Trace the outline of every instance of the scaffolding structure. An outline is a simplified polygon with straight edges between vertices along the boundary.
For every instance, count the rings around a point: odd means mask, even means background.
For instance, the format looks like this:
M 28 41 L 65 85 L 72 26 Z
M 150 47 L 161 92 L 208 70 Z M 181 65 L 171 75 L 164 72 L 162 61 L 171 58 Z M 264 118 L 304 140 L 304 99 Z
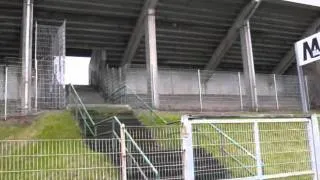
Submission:
M 65 84 L 64 80 L 65 68 L 65 30 L 66 24 L 64 21 L 61 26 L 54 26 L 42 25 L 36 24 L 36 33 L 35 58 L 36 80 L 35 84 L 36 88 L 35 93 L 35 108 L 46 109 L 60 109 L 65 107 Z

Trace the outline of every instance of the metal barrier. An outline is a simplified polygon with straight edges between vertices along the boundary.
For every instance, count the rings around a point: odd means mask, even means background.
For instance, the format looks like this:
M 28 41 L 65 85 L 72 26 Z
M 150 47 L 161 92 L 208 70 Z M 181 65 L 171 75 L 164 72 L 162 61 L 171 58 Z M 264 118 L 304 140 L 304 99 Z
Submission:
M 146 110 L 150 116 L 150 119 L 153 121 L 158 120 L 167 125 L 167 121 L 157 114 L 155 110 L 151 107 L 151 105 L 146 102 L 145 98 L 140 97 L 137 93 L 125 84 L 124 84 L 120 86 L 120 87 L 110 94 L 107 101 L 110 102 L 117 104 L 128 104 L 134 111 L 137 117 L 139 117 L 141 113 L 146 114 Z
M 107 137 L 112 138 L 117 142 L 112 144 L 114 149 L 119 149 L 121 153 L 121 164 L 122 178 L 123 180 L 127 179 L 159 179 L 159 174 L 157 170 L 150 161 L 132 137 L 125 127 L 116 116 L 111 117 L 106 119 L 95 122 L 91 115 L 89 113 L 78 94 L 73 85 L 70 85 L 71 91 L 71 97 L 73 101 L 71 102 L 75 107 L 73 111 L 76 119 L 80 121 L 80 123 L 83 127 L 84 136 L 87 137 L 88 136 L 87 132 L 89 132 L 89 135 L 95 138 Z M 119 142 L 120 146 L 115 145 Z
M 255 175 L 255 172 L 252 172 L 252 169 L 245 164 L 243 163 L 243 159 L 239 158 L 231 152 L 229 152 L 228 148 L 225 148 L 226 141 L 228 141 L 230 142 L 230 146 L 234 145 L 235 146 L 231 148 L 234 149 L 241 152 L 241 151 L 249 157 L 247 158 L 251 158 L 251 161 L 255 162 L 257 159 L 257 157 L 247 149 L 239 143 L 232 138 L 226 133 L 222 130 L 216 126 L 212 124 L 208 125 L 213 128 L 213 132 L 215 131 L 219 133 L 221 143 L 220 145 L 220 149 L 222 156 L 228 156 L 234 160 L 240 167 L 244 167 L 249 174 L 253 176 Z M 262 167 L 264 167 L 264 163 L 262 161 Z M 247 160 L 250 161 L 250 159 Z
M 180 110 L 203 111 L 246 111 L 250 109 L 250 104 L 244 75 L 240 72 L 210 72 L 202 70 L 190 69 L 181 69 L 159 68 L 158 85 L 159 101 L 160 103 L 158 108 L 162 110 Z M 261 74 L 256 74 L 257 82 L 257 91 L 259 111 L 284 111 L 301 110 L 301 105 L 299 86 L 297 76 L 289 75 Z M 150 106 L 152 102 L 150 90 L 147 89 L 150 84 L 148 79 L 148 75 L 145 67 L 132 67 L 125 70 L 125 72 L 120 68 L 107 68 L 105 78 L 100 84 L 101 88 L 109 98 L 117 89 L 125 84 L 135 93 L 131 94 L 128 92 L 122 92 L 127 94 L 127 99 L 136 94 Z
M 187 179 L 189 178 L 183 177 L 183 170 L 184 162 L 182 158 L 184 152 L 182 148 L 181 126 L 160 126 L 156 127 L 150 126 L 137 126 L 139 127 L 128 126 L 126 129 L 131 135 L 137 144 L 149 159 L 154 166 L 158 171 L 161 179 L 170 179 L 174 180 Z
M 121 179 L 121 166 L 115 163 L 121 159 L 119 159 L 121 152 L 117 149 L 113 148 L 113 143 L 117 142 L 117 146 L 120 146 L 120 143 L 111 139 L 80 139 L 60 139 L 58 140 L 0 140 L 0 179 L 5 180 L 32 180 L 55 179 Z M 94 147 L 101 149 L 101 151 L 97 151 Z
M 0 117 L 7 121 L 7 118 L 25 115 L 24 109 L 22 103 L 22 70 L 21 59 L 17 58 L 10 58 L 10 60 L 12 64 L 4 65 L 0 65 Z M 30 99 L 31 108 L 30 106 L 31 111 L 30 113 L 37 111 L 37 109 L 35 109 L 36 103 L 35 97 L 33 93 Z M 34 86 L 32 86 L 32 90 L 31 91 L 35 90 Z M 33 80 L 32 85 L 33 85 L 35 79 L 31 79 Z
M 214 176 L 225 179 L 240 178 L 264 179 L 287 178 L 293 177 L 304 178 L 311 178 L 320 179 L 320 143 L 318 121 L 315 115 L 310 118 L 275 118 L 223 119 L 206 118 L 187 116 L 183 116 L 182 121 L 185 132 L 184 141 L 185 157 L 190 163 L 188 169 L 194 169 L 193 173 L 189 170 L 185 176 L 209 179 Z M 202 169 L 196 167 L 197 164 L 205 163 L 208 159 L 213 157 L 215 158 L 215 163 L 207 164 L 209 165 Z M 218 141 L 208 141 L 207 136 Z M 198 148 L 203 149 L 199 155 Z M 187 146 L 191 144 L 191 147 Z
M 40 109 L 60 109 L 65 108 L 66 104 L 65 99 L 65 83 L 64 79 L 65 73 L 65 61 L 66 45 L 65 41 L 66 26 L 66 22 L 64 22 L 60 25 L 56 26 L 44 25 L 36 23 L 35 28 L 35 49 L 34 53 L 35 61 L 35 71 L 36 75 L 35 82 L 37 88 L 35 92 L 36 96 L 37 102 L 36 106 Z

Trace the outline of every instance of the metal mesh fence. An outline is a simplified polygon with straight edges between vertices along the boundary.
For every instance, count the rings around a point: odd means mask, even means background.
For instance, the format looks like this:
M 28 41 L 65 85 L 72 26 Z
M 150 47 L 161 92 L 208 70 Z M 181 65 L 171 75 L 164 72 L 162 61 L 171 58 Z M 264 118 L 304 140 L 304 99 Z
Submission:
M 65 45 L 65 22 L 63 25 L 59 26 L 36 25 L 35 56 L 34 65 L 31 69 L 32 82 L 29 87 L 30 97 L 30 108 L 31 112 L 36 111 L 39 109 L 59 109 L 65 107 L 65 88 L 64 75 Z M 22 91 L 23 87 L 22 68 L 22 58 L 7 57 L 4 61 L 7 64 L 0 64 L 0 116 L 5 119 L 9 116 L 13 116 L 26 115 L 26 112 L 22 108 Z
M 0 117 L 5 119 L 9 116 L 19 116 L 24 114 L 24 111 L 22 107 L 22 91 L 23 87 L 22 78 L 22 70 L 21 59 L 17 58 L 10 58 L 10 64 L 5 65 L 7 64 L 0 65 Z M 32 93 L 31 96 L 31 110 L 34 111 L 35 103 L 34 93 Z M 32 82 L 30 88 L 31 92 L 35 92 L 34 79 L 34 70 L 32 73 Z
M 24 140 L 0 141 L 0 179 L 11 180 L 23 179 L 24 180 L 63 179 L 84 179 L 88 180 L 99 179 L 120 179 L 120 166 L 114 165 L 118 161 L 119 163 L 120 152 L 115 149 L 112 149 L 112 144 L 117 143 L 117 141 L 109 140 L 96 140 Z M 97 148 L 102 150 L 98 152 L 93 148 Z
M 21 97 L 22 82 L 21 84 L 22 71 L 22 67 L 18 65 L 11 65 L 7 66 L 7 83 L 3 83 L 6 84 L 7 88 L 6 102 L 7 106 L 7 110 L 6 115 L 10 116 L 14 116 L 21 115 L 23 111 L 22 106 Z M 34 97 L 32 93 L 31 103 L 33 107 L 32 106 L 32 110 L 34 106 Z M 34 90 L 34 88 L 33 83 L 30 88 Z
M 301 107 L 300 91 L 299 88 L 298 77 L 296 76 L 283 75 L 279 76 L 276 76 L 277 90 L 278 99 L 279 109 L 301 110 Z
M 37 77 L 37 107 L 44 109 L 57 109 L 65 107 L 65 86 L 64 82 L 65 54 L 65 22 L 60 26 L 37 25 L 36 57 Z
M 313 163 L 311 146 L 312 142 L 308 133 L 308 123 L 307 119 L 303 119 L 295 121 L 294 119 L 281 121 L 275 120 L 276 121 L 268 120 L 256 124 L 249 120 L 221 120 L 221 124 L 218 120 L 211 123 L 209 119 L 204 123 L 200 121 L 193 120 L 193 144 L 194 148 L 200 148 L 204 150 L 198 155 L 194 155 L 194 162 L 195 164 L 212 159 L 206 169 L 195 169 L 196 176 L 202 172 L 208 172 L 203 178 L 208 179 L 215 177 L 219 179 L 252 177 L 281 178 L 311 179 L 314 175 L 312 164 Z
M 160 176 L 160 179 L 183 179 L 182 170 L 183 172 L 183 165 L 182 156 L 183 152 L 182 148 L 181 127 L 179 126 L 173 126 L 151 127 L 133 127 L 127 126 L 126 128 L 127 130 L 138 145 L 148 158 L 152 164 L 157 170 Z
M 202 92 L 201 90 L 203 105 L 203 109 L 204 111 L 208 110 L 213 111 L 239 111 L 243 110 L 246 106 L 246 100 L 244 94 L 244 86 L 240 80 L 239 82 L 239 75 L 243 80 L 243 78 L 239 73 L 227 72 L 218 72 L 202 71 L 198 71 L 198 76 L 200 77 L 200 81 L 202 81 Z M 241 92 L 240 90 L 241 87 Z
M 231 72 L 216 72 L 188 69 L 179 69 L 159 68 L 159 82 L 158 89 L 160 104 L 158 109 L 171 111 L 180 110 L 203 111 L 245 111 L 250 109 L 252 104 L 245 85 L 245 78 L 243 73 Z M 298 87 L 299 87 L 297 76 L 285 75 L 263 74 L 256 74 L 258 106 L 259 111 L 289 111 L 301 109 L 300 95 Z M 152 100 L 148 88 L 148 75 L 146 69 L 142 67 L 132 67 L 126 70 L 124 81 L 123 79 L 119 84 L 119 70 L 116 68 L 109 69 L 107 77 L 107 94 L 112 95 L 112 92 L 116 91 L 119 86 L 125 84 L 142 99 L 148 104 L 152 104 Z M 125 92 L 127 97 L 131 96 L 130 92 Z

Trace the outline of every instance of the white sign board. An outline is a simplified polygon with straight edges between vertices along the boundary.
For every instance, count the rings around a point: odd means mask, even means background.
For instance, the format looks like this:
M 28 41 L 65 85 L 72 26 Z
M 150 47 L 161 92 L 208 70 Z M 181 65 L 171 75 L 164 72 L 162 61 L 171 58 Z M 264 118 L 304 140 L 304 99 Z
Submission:
M 294 3 L 308 5 L 313 6 L 320 7 L 320 1 L 318 0 L 282 0 L 285 1 L 292 2 Z
M 320 32 L 316 34 L 315 34 L 297 42 L 295 45 L 295 49 L 297 61 L 298 65 L 301 66 L 311 63 L 315 61 L 320 60 Z

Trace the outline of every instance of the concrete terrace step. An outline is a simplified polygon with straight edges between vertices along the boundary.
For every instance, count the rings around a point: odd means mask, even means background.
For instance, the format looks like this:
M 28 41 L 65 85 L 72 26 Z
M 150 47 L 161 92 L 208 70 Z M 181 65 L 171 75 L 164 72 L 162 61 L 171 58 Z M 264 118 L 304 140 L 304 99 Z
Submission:
M 175 150 L 164 149 L 161 145 L 153 136 L 152 131 L 143 125 L 134 115 L 132 111 L 125 111 L 118 114 L 117 115 L 121 123 L 125 124 L 128 128 L 128 131 L 139 147 L 145 154 L 158 171 L 160 175 L 161 179 L 183 179 L 183 167 L 182 152 Z M 201 148 L 194 149 L 196 180 L 209 179 L 222 179 L 230 177 L 230 173 L 222 166 L 218 160 L 214 159 L 212 155 Z M 100 152 L 120 152 L 120 146 L 116 139 L 113 146 L 111 142 L 107 143 L 106 140 L 99 140 L 95 141 L 94 140 L 87 143 L 94 150 Z M 128 159 L 133 157 L 139 164 L 142 169 L 143 173 L 152 178 L 154 174 L 151 169 L 149 164 L 147 164 L 140 153 L 135 147 L 131 146 L 130 156 L 128 156 Z M 142 174 L 137 167 L 131 160 L 126 163 L 130 167 L 127 176 L 129 180 L 137 180 L 144 179 Z M 112 123 L 108 122 L 104 122 L 97 129 L 98 133 L 102 133 L 112 131 Z M 120 166 L 120 154 L 118 153 L 109 156 L 112 162 L 115 166 Z M 96 123 L 106 118 L 102 115 L 98 113 L 94 113 L 93 118 Z M 108 139 L 112 138 L 112 133 L 97 137 L 100 139 Z M 120 129 L 116 129 L 116 133 L 120 133 Z
M 105 103 L 104 99 L 97 90 L 90 86 L 74 86 L 78 94 L 81 98 L 82 102 L 85 104 L 103 104 Z

